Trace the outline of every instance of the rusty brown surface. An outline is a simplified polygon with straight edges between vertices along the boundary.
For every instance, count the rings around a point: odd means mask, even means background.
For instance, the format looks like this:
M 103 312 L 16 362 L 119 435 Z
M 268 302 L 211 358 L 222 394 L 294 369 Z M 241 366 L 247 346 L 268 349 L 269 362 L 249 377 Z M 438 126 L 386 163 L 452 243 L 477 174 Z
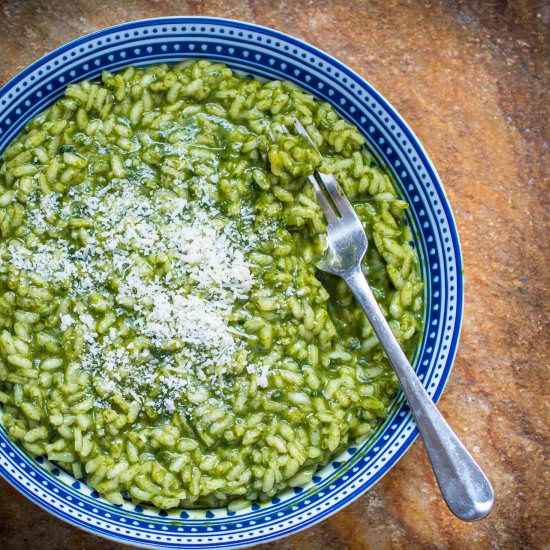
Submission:
M 459 353 L 440 407 L 476 455 L 494 483 L 497 499 L 494 512 L 486 520 L 473 524 L 460 523 L 444 508 L 419 441 L 373 490 L 325 522 L 286 539 L 262 546 L 267 550 L 318 550 L 420 548 L 470 549 L 550 548 L 550 528 L 548 482 L 548 395 L 549 339 L 549 232 L 548 113 L 550 4 L 542 1 L 466 0 L 452 2 L 318 0 L 314 1 L 198 0 L 180 1 L 0 0 L 0 85 L 43 54 L 79 36 L 113 24 L 148 17 L 172 15 L 214 15 L 259 23 L 298 36 L 334 55 L 370 81 L 403 115 L 425 146 L 444 183 L 458 223 L 464 255 L 466 283 L 465 319 Z M 28 502 L 6 483 L 0 482 L 0 549 L 85 550 L 125 548 L 70 527 Z

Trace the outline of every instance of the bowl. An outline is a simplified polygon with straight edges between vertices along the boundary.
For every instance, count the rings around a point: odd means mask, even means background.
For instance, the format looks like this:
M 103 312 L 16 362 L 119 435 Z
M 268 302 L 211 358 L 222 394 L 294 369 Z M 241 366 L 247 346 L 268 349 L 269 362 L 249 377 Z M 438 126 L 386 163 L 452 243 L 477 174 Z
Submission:
M 462 317 L 463 289 L 461 253 L 455 223 L 443 189 L 435 170 L 418 140 L 402 118 L 374 88 L 343 64 L 320 50 L 292 37 L 267 28 L 233 20 L 197 17 L 175 17 L 137 21 L 115 26 L 75 40 L 40 59 L 0 89 L 0 153 L 29 120 L 60 97 L 69 83 L 98 77 L 102 70 L 114 71 L 128 65 L 143 65 L 177 61 L 186 58 L 204 58 L 221 61 L 236 69 L 261 77 L 291 80 L 315 96 L 331 103 L 344 118 L 356 125 L 365 136 L 372 152 L 390 171 L 402 197 L 410 203 L 408 222 L 413 229 L 425 286 L 425 330 L 412 363 L 433 401 L 439 400 L 449 375 L 457 347 Z M 110 504 L 80 481 L 42 457 L 34 458 L 9 439 L 0 425 L 0 475 L 32 501 L 59 518 L 95 534 L 120 542 L 151 548 L 233 548 L 262 543 L 291 534 L 323 520 L 357 498 L 374 485 L 404 454 L 417 436 L 415 425 L 403 395 L 399 394 L 392 404 L 388 418 L 368 440 L 350 448 L 317 472 L 309 484 L 286 491 L 270 501 L 236 512 L 225 509 L 181 509 L 169 512 L 126 502 L 120 506 Z

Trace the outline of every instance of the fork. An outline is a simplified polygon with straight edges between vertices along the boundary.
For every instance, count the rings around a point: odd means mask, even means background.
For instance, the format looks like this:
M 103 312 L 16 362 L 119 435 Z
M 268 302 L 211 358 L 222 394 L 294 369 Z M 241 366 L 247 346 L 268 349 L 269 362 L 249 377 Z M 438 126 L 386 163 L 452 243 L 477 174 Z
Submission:
M 381 310 L 361 268 L 361 264 L 368 247 L 368 240 L 362 224 L 347 198 L 339 191 L 337 181 L 333 175 L 316 172 L 307 176 L 327 222 L 327 248 L 318 266 L 321 270 L 341 277 L 349 286 L 372 326 L 398 378 L 415 420 L 443 497 L 451 511 L 459 518 L 466 521 L 472 521 L 484 518 L 492 509 L 494 501 L 493 489 L 485 474 L 452 430 L 427 393 L 400 346 Z M 307 138 L 311 145 L 319 152 L 308 133 L 298 119 L 294 118 L 294 125 L 298 133 Z M 289 132 L 283 125 L 283 131 Z

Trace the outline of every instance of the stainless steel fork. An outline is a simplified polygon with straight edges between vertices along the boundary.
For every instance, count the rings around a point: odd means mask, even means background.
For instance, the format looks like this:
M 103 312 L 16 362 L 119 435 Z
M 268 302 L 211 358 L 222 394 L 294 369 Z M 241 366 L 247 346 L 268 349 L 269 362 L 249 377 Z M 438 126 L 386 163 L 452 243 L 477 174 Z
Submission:
M 470 521 L 481 519 L 491 511 L 494 501 L 494 492 L 487 477 L 447 423 L 427 393 L 400 346 L 383 314 L 361 269 L 361 264 L 368 247 L 368 240 L 361 222 L 347 198 L 339 191 L 337 182 L 333 175 L 316 172 L 308 177 L 327 222 L 327 248 L 318 268 L 345 279 L 371 324 L 390 362 L 396 373 L 415 419 L 442 494 L 450 510 L 460 519 Z M 295 119 L 296 130 L 316 148 L 305 128 Z

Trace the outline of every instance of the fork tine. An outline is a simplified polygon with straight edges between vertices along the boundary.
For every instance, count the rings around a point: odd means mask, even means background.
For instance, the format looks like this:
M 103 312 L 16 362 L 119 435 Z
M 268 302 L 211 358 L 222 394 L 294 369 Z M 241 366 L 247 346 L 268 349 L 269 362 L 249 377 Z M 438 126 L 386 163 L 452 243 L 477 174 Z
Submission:
M 294 125 L 299 134 L 305 137 L 320 156 L 320 153 L 316 145 L 313 141 L 309 134 L 298 118 L 294 117 L 293 118 Z
M 307 177 L 314 190 L 316 199 L 322 210 L 329 226 L 333 224 L 338 220 L 338 216 L 330 202 L 325 195 L 321 185 L 314 174 L 307 176 Z M 296 118 L 293 118 L 297 130 L 308 139 L 312 146 L 317 150 L 315 145 L 309 136 L 306 130 Z M 282 123 L 281 127 L 285 133 L 289 133 L 288 128 Z
M 320 184 L 314 175 L 309 175 L 308 179 L 314 190 L 317 202 L 318 202 L 323 212 L 326 219 L 328 226 L 332 225 L 338 221 L 338 217 L 334 209 L 325 195 L 322 189 Z
M 355 211 L 351 204 L 345 195 L 338 190 L 337 182 L 332 174 L 326 174 L 319 172 L 316 173 L 320 178 L 324 187 L 341 215 L 352 215 L 357 218 Z
M 320 172 L 316 172 L 317 176 L 321 179 L 323 186 L 331 198 L 338 211 L 342 215 L 347 214 L 351 214 L 357 217 L 355 212 L 345 195 L 339 192 L 336 180 L 332 174 L 324 174 Z M 306 129 L 296 117 L 293 117 L 294 125 L 299 134 L 305 137 L 316 151 L 321 154 Z

